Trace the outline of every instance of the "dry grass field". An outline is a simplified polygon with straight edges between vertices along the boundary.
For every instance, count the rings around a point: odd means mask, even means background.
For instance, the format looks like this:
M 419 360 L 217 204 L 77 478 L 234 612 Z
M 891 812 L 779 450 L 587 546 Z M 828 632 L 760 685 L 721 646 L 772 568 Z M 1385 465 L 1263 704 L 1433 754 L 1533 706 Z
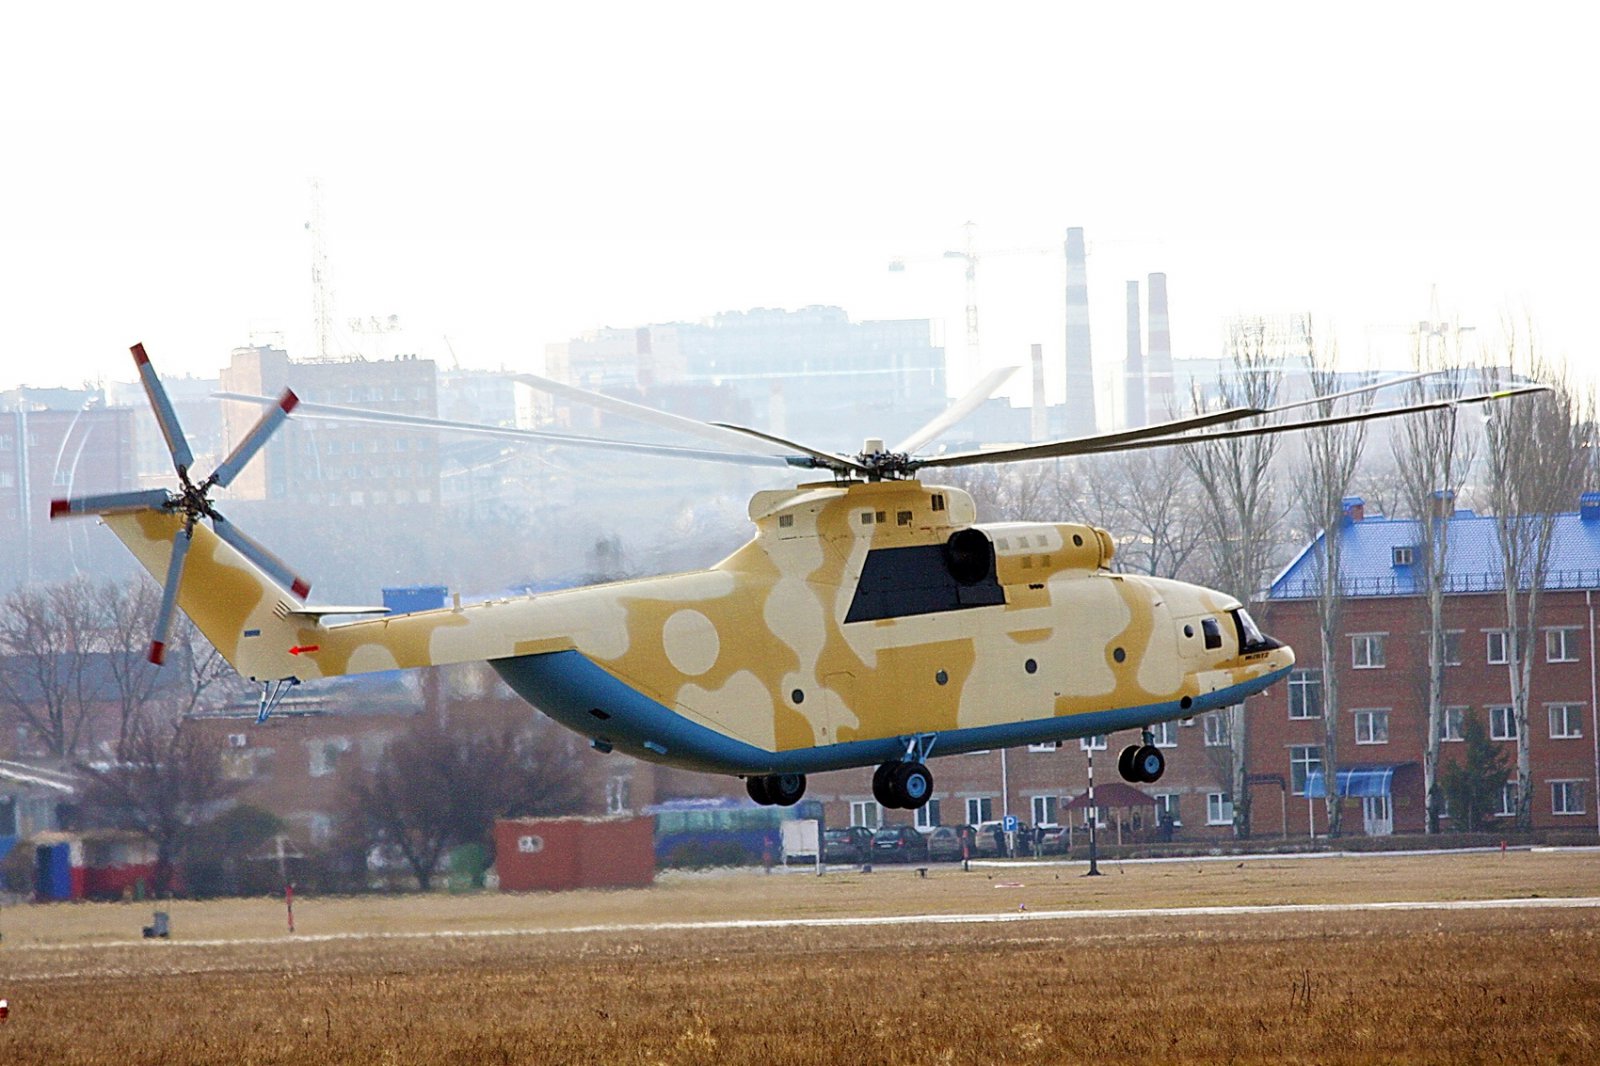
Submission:
M 904 868 L 864 874 L 675 876 L 641 892 L 296 901 L 297 935 L 284 932 L 282 902 L 172 903 L 173 941 L 140 942 L 149 905 L 15 907 L 0 914 L 0 997 L 11 999 L 12 1019 L 0 1027 L 0 1063 L 640 1063 L 1571 1062 L 1600 1062 L 1600 909 L 1586 907 L 1069 917 L 974 924 L 680 928 L 673 924 L 715 920 L 1038 912 L 1042 911 L 1600 896 L 1600 852 L 1123 865 L 1086 880 L 1078 867 L 933 871 L 925 881 Z

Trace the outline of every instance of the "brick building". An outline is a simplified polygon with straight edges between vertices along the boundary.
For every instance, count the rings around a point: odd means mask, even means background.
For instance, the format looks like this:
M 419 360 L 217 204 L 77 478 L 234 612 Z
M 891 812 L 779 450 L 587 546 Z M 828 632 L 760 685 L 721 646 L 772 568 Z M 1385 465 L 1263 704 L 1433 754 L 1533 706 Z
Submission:
M 1323 832 L 1326 816 L 1319 793 L 1324 774 L 1322 682 L 1325 669 L 1337 670 L 1341 688 L 1334 774 L 1346 832 L 1422 832 L 1426 818 L 1422 765 L 1427 729 L 1427 605 L 1421 587 L 1419 523 L 1367 515 L 1361 499 L 1350 498 L 1342 528 L 1342 584 L 1347 595 L 1336 663 L 1322 663 L 1315 597 L 1320 587 L 1319 536 L 1274 581 L 1261 614 L 1263 626 L 1296 649 L 1298 663 L 1287 684 L 1253 699 L 1248 706 L 1251 772 L 1283 777 L 1291 794 L 1284 827 L 1279 805 L 1253 794 L 1255 835 L 1307 834 L 1313 817 Z M 1596 828 L 1596 778 L 1600 757 L 1596 734 L 1596 590 L 1600 590 L 1600 494 L 1585 494 L 1580 511 L 1557 516 L 1550 569 L 1543 586 L 1533 655 L 1529 716 L 1533 825 L 1543 830 Z M 1515 735 L 1508 670 L 1517 656 L 1507 633 L 1503 580 L 1495 519 L 1459 509 L 1450 516 L 1444 615 L 1446 634 L 1445 707 L 1440 763 L 1460 758 L 1464 724 L 1469 715 L 1482 721 L 1514 772 L 1503 791 L 1500 812 L 1509 822 L 1515 803 Z

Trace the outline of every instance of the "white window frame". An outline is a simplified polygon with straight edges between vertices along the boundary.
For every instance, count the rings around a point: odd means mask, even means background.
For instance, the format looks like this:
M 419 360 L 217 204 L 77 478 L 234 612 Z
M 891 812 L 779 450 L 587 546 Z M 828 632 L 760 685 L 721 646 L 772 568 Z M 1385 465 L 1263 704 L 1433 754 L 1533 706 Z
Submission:
M 1449 666 L 1462 666 L 1462 640 L 1465 630 L 1444 630 L 1442 646 L 1444 665 Z
M 1097 751 L 1107 750 L 1108 746 L 1108 737 L 1105 733 L 1096 735 L 1080 738 L 1080 749 L 1086 751 L 1092 750 Z
M 1234 810 L 1230 792 L 1209 792 L 1207 796 L 1207 826 L 1233 825 Z
M 1288 716 L 1290 720 L 1320 720 L 1323 716 L 1321 708 L 1322 704 L 1322 673 L 1321 669 L 1308 668 L 1291 670 L 1288 682 Z M 1302 713 L 1309 707 L 1314 705 L 1316 713 Z M 1298 705 L 1301 713 L 1297 713 L 1297 694 L 1299 698 Z
M 924 805 L 916 809 L 914 813 L 913 824 L 919 831 L 929 831 L 941 824 L 940 816 L 941 812 L 941 804 L 939 798 L 930 798 Z
M 335 772 L 344 755 L 349 752 L 352 746 L 350 738 L 341 736 L 328 736 L 310 742 L 308 774 L 312 777 L 325 777 Z
M 1579 636 L 1582 630 L 1578 627 L 1550 627 L 1545 630 L 1547 663 L 1571 663 L 1579 661 Z
M 1557 779 L 1549 782 L 1551 789 L 1552 814 L 1556 816 L 1573 816 L 1586 814 L 1585 779 Z
M 1444 707 L 1444 714 L 1441 723 L 1441 742 L 1459 742 L 1464 740 L 1464 728 L 1465 718 L 1469 708 L 1461 706 Z
M 993 805 L 997 797 L 990 795 L 966 797 L 965 804 L 967 823 L 974 826 L 993 820 Z M 989 804 L 988 812 L 983 811 L 983 804 Z
M 1172 817 L 1172 826 L 1177 827 L 1181 826 L 1179 793 L 1156 793 L 1152 795 L 1156 802 L 1156 813 L 1158 825 L 1162 813 L 1169 813 Z
M 1289 750 L 1291 795 L 1306 796 L 1306 782 L 1312 770 L 1325 772 L 1323 747 L 1319 745 L 1292 745 Z M 1296 782 L 1296 766 L 1301 768 Z
M 1490 736 L 1491 740 L 1498 741 L 1516 741 L 1516 725 L 1514 709 L 1511 705 L 1490 705 L 1488 709 Z
M 1386 667 L 1386 632 L 1351 634 L 1352 669 L 1382 669 Z
M 1226 713 L 1222 711 L 1213 711 L 1202 716 L 1202 721 L 1205 747 L 1229 747 L 1231 743 L 1229 724 Z
M 1057 741 L 1050 742 L 1035 744 L 1030 744 L 1026 747 L 1029 753 L 1055 753 L 1061 748 L 1061 742 Z
M 1514 637 L 1509 629 L 1484 629 L 1486 645 L 1486 662 L 1490 665 L 1508 665 L 1518 660 Z
M 1352 710 L 1355 727 L 1355 742 L 1359 745 L 1370 745 L 1387 744 L 1389 740 L 1389 720 L 1390 710 L 1386 708 L 1369 708 Z
M 1582 724 L 1584 705 L 1580 703 L 1552 703 L 1546 705 L 1549 724 L 1549 735 L 1551 739 L 1581 739 L 1583 735 Z
M 1495 813 L 1495 817 L 1514 817 L 1516 813 L 1517 787 L 1515 780 L 1509 780 L 1502 786 L 1499 809 Z
M 1031 821 L 1034 826 L 1045 826 L 1054 827 L 1059 825 L 1059 812 L 1062 806 L 1060 798 L 1052 794 L 1037 794 L 1030 797 L 1030 805 Z
M 882 826 L 883 808 L 874 800 L 853 800 L 850 804 L 850 826 L 862 826 L 874 830 Z
M 1150 727 L 1154 742 L 1154 746 L 1160 748 L 1175 748 L 1178 744 L 1177 730 L 1172 720 L 1153 723 Z
M 631 776 L 624 774 L 620 774 L 607 779 L 605 787 L 606 811 L 608 815 L 624 814 L 630 811 L 631 785 Z
M 1079 809 L 1079 825 L 1086 829 L 1089 824 L 1091 810 L 1095 815 L 1095 826 L 1097 830 L 1107 829 L 1110 825 L 1107 816 L 1107 808 L 1101 805 L 1097 805 L 1093 808 L 1084 807 Z

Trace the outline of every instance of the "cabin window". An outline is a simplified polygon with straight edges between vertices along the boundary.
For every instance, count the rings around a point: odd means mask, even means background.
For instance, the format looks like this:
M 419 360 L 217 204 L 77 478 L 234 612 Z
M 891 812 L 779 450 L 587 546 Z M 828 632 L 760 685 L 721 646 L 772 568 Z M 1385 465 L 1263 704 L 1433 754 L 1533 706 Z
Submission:
M 871 525 L 874 521 L 874 517 L 871 511 L 861 513 L 861 524 L 866 525 Z
M 910 526 L 914 513 L 908 510 L 897 512 L 897 525 L 902 526 Z
M 1222 637 L 1220 624 L 1216 618 L 1203 618 L 1201 624 L 1204 637 L 1204 647 L 1208 650 L 1216 650 L 1222 648 Z
M 879 524 L 885 523 L 886 519 L 886 515 L 884 511 L 877 511 L 875 514 L 875 521 Z
M 945 510 L 945 499 L 943 494 L 936 493 L 931 495 L 931 509 L 934 511 L 941 511 Z

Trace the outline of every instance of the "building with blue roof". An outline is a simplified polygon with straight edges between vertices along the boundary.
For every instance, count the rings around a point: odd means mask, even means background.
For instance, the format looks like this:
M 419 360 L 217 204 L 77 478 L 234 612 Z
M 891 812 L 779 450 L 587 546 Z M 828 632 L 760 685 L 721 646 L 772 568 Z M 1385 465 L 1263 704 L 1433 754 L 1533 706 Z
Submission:
M 1250 767 L 1254 788 L 1282 789 L 1284 801 L 1252 795 L 1252 827 L 1257 836 L 1298 835 L 1326 831 L 1325 790 L 1341 797 L 1345 833 L 1421 832 L 1426 821 L 1422 767 L 1427 735 L 1428 623 L 1421 544 L 1425 529 L 1417 520 L 1368 515 L 1361 497 L 1345 500 L 1339 582 L 1346 599 L 1331 662 L 1324 662 L 1315 601 L 1323 588 L 1324 533 L 1313 539 L 1269 585 L 1260 611 L 1263 627 L 1295 648 L 1298 662 L 1286 685 L 1252 700 L 1248 706 Z M 1558 514 L 1533 645 L 1529 732 L 1532 811 L 1537 832 L 1600 833 L 1596 797 L 1600 779 L 1596 613 L 1600 606 L 1600 493 L 1584 493 L 1575 512 Z M 1445 567 L 1445 709 L 1440 764 L 1459 757 L 1466 719 L 1477 716 L 1514 768 L 1516 727 L 1511 705 L 1511 671 L 1519 665 L 1506 622 L 1505 579 L 1496 519 L 1454 507 L 1452 496 L 1439 494 L 1435 505 L 1449 523 Z M 1322 691 L 1328 670 L 1337 671 L 1341 689 L 1333 753 L 1326 751 Z M 1514 774 L 1503 790 L 1500 810 L 1509 831 L 1517 794 Z

